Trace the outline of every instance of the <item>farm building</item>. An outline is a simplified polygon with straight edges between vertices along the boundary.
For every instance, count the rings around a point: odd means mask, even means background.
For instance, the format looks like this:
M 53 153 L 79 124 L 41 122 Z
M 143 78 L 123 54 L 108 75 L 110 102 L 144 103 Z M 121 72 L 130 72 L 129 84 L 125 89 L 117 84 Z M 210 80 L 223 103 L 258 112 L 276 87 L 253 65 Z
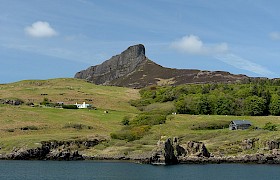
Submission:
M 250 121 L 246 120 L 234 120 L 230 122 L 229 126 L 229 130 L 235 130 L 242 129 L 240 130 L 248 129 L 252 124 Z
M 81 109 L 82 108 L 90 108 L 92 106 L 90 104 L 86 104 L 84 101 L 83 104 L 77 104 L 79 103 L 74 104 L 78 107 L 77 108 Z

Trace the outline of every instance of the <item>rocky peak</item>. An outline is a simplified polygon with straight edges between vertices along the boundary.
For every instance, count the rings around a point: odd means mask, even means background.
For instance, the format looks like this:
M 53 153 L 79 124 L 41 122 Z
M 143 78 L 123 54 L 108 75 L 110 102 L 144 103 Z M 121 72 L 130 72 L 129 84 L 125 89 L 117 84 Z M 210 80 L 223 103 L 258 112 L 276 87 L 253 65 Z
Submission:
M 132 72 L 142 63 L 146 60 L 145 52 L 145 48 L 143 44 L 139 44 L 137 45 L 131 46 L 121 53 L 121 54 L 114 56 L 108 60 L 99 65 L 89 67 L 88 69 L 80 71 L 81 72 L 76 73 L 75 78 L 85 79 L 92 82 L 96 84 L 107 84 L 111 81 L 118 78 L 125 76 Z
M 244 82 L 248 81 L 250 79 L 245 75 L 235 75 L 228 72 L 220 71 L 202 71 L 194 69 L 179 69 L 169 68 L 163 67 L 148 59 L 145 55 L 145 47 L 141 44 L 131 46 L 124 51 L 120 54 L 112 57 L 101 64 L 100 65 L 92 66 L 85 70 L 76 73 L 75 78 L 84 79 L 95 84 L 112 85 L 126 87 L 137 88 L 141 88 L 152 85 L 176 85 L 194 83 L 221 83 Z

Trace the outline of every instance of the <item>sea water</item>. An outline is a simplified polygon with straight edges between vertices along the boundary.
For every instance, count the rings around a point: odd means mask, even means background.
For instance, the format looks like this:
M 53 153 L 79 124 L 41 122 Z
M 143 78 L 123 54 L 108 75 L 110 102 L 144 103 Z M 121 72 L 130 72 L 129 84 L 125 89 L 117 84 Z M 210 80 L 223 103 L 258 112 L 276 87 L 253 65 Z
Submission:
M 245 179 L 243 180 L 251 179 L 255 180 L 260 179 L 280 179 L 280 165 L 231 164 L 218 164 L 196 165 L 187 165 L 189 164 L 166 166 L 157 166 L 124 162 L 94 161 L 10 161 L 2 160 L 0 163 L 0 179 L 7 180 L 11 179 L 15 180 L 17 179 L 24 180 L 22 179 L 33 180 L 41 179 L 48 180 L 60 180 L 67 179 L 65 180 L 92 179 L 114 179 L 121 180 L 156 179 L 166 179 L 170 180 L 185 179 L 191 179 L 189 180 L 197 179 L 202 180 L 206 179 L 223 180 L 236 180 Z

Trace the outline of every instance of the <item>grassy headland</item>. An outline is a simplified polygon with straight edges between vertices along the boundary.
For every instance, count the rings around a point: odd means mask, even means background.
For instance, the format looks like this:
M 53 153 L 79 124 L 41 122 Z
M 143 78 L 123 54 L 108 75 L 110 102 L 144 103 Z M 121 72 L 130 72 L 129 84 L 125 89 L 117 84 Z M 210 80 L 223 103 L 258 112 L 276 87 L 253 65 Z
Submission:
M 99 86 L 75 79 L 51 79 L 49 80 L 34 80 L 22 81 L 15 83 L 0 85 L 0 99 L 20 99 L 26 103 L 20 106 L 4 105 L 0 105 L 0 153 L 10 152 L 15 148 L 27 147 L 25 148 L 32 148 L 38 146 L 41 141 L 52 140 L 67 140 L 84 139 L 99 136 L 104 137 L 109 140 L 83 152 L 89 155 L 126 155 L 130 156 L 137 155 L 149 152 L 155 147 L 158 140 L 163 136 L 171 137 L 178 136 L 181 142 L 186 142 L 190 140 L 200 141 L 204 142 L 211 153 L 222 154 L 252 153 L 264 151 L 264 142 L 268 140 L 280 139 L 279 131 L 270 131 L 262 129 L 252 129 L 240 131 L 230 131 L 226 126 L 231 120 L 240 119 L 250 120 L 255 127 L 263 128 L 266 123 L 270 122 L 278 127 L 280 126 L 280 117 L 276 116 L 239 116 L 213 115 L 188 115 L 186 114 L 168 115 L 165 123 L 149 126 L 149 130 L 142 138 L 132 141 L 115 139 L 111 139 L 111 134 L 117 132 L 123 131 L 126 127 L 121 123 L 125 117 L 135 117 L 143 112 L 129 104 L 130 100 L 140 99 L 139 90 L 118 87 L 104 86 Z M 66 104 L 70 104 L 86 102 L 95 106 L 98 110 L 90 109 L 64 109 L 40 106 L 44 98 L 48 98 L 52 102 L 63 102 Z M 153 113 L 159 110 L 160 111 L 174 110 L 174 105 L 170 102 L 165 102 L 145 106 L 143 111 Z M 257 137 L 259 139 L 254 149 L 244 151 L 240 147 L 241 140 Z M 34 103 L 35 107 L 26 106 L 27 103 Z M 104 113 L 105 110 L 110 113 Z

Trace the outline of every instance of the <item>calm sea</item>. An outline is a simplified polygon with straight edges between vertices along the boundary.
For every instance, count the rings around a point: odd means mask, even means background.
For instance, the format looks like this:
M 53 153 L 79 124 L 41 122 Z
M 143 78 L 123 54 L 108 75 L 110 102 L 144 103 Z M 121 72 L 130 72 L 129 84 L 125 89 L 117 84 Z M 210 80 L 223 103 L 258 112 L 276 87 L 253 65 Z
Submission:
M 0 161 L 0 180 L 13 179 L 13 180 L 20 179 L 28 179 L 33 180 L 37 179 L 54 180 L 71 179 L 75 180 L 80 179 L 117 179 L 122 180 L 129 179 L 166 179 L 170 180 L 183 179 L 196 179 L 202 180 L 206 179 L 225 180 L 255 179 L 253 180 L 262 179 L 280 179 L 280 165 L 255 165 L 233 164 L 220 164 L 198 165 L 185 165 L 163 166 L 157 166 L 137 164 L 125 162 L 75 161 L 31 161 Z

